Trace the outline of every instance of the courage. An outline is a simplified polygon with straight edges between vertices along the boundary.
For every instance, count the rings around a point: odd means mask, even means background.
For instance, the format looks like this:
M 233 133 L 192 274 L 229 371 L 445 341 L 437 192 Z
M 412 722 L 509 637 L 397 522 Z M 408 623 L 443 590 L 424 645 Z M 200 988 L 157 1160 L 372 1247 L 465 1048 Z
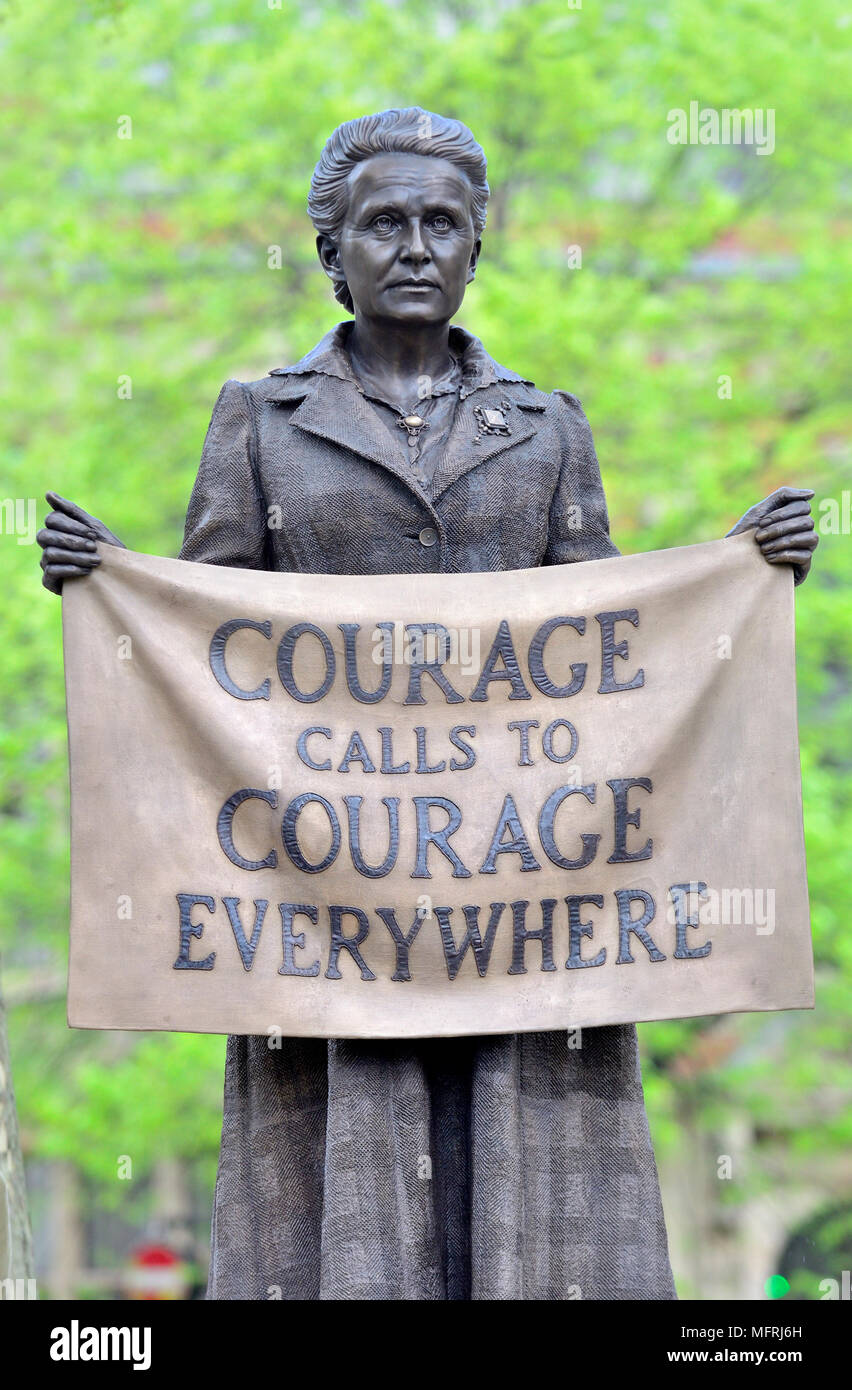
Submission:
M 457 691 L 443 668 L 448 662 L 451 645 L 449 630 L 439 622 L 406 623 L 408 688 L 403 705 L 427 704 L 422 685 L 427 676 L 449 704 L 488 701 L 491 685 L 498 682 L 508 700 L 528 700 L 534 698 L 522 672 L 508 620 L 502 618 L 470 694 Z M 321 701 L 336 684 L 338 660 L 329 634 L 311 621 L 301 621 L 289 627 L 278 642 L 275 665 L 281 686 L 293 700 L 306 705 Z M 587 617 L 562 615 L 547 618 L 535 631 L 525 656 L 529 683 L 545 696 L 562 699 L 576 695 L 586 684 L 588 662 L 581 661 L 570 663 L 570 680 L 561 684 L 552 679 L 546 667 L 546 646 L 556 629 L 571 628 L 582 638 L 586 636 Z M 380 664 L 375 644 L 371 652 L 372 663 L 381 665 L 381 677 L 377 686 L 366 690 L 359 675 L 358 654 L 359 623 L 340 623 L 343 674 L 350 697 L 362 705 L 379 704 L 389 694 L 394 668 L 394 622 L 380 620 L 373 630 L 382 633 Z M 600 678 L 597 693 L 606 694 L 635 689 L 645 685 L 642 667 L 629 678 L 617 680 L 615 660 L 629 661 L 628 640 L 615 640 L 616 625 L 626 623 L 639 627 L 639 612 L 633 608 L 600 612 L 593 616 L 599 627 Z M 227 644 L 236 632 L 248 629 L 271 641 L 272 623 L 237 617 L 222 623 L 210 641 L 209 668 L 222 689 L 238 700 L 270 700 L 271 682 L 268 676 L 254 688 L 246 689 L 233 679 L 226 662 Z M 313 689 L 304 689 L 297 681 L 294 665 L 299 642 L 318 643 L 320 681 Z

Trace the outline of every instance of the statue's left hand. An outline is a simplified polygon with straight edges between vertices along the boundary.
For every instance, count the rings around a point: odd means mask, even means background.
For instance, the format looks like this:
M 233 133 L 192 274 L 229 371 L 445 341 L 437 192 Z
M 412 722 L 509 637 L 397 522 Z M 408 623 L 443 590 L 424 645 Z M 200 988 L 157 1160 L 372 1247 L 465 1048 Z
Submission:
M 810 569 L 813 553 L 819 541 L 811 513 L 810 500 L 814 495 L 813 489 L 799 489 L 785 486 L 777 490 L 747 511 L 726 535 L 731 536 L 754 528 L 754 538 L 767 562 L 775 564 L 791 564 L 794 568 L 794 583 L 799 584 L 805 579 Z

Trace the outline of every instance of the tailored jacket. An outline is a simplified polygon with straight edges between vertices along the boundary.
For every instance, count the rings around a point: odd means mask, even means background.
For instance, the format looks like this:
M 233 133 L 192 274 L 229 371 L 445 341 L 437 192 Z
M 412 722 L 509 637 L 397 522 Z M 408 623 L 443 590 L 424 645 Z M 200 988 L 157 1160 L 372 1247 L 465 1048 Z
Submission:
M 444 1039 L 346 1040 L 228 1037 L 222 1139 L 213 1214 L 208 1298 L 311 1300 L 674 1299 L 656 1167 L 644 1107 L 635 1026 L 583 1029 L 582 1041 L 564 1031 Z M 462 572 L 526 568 L 616 555 L 591 431 L 576 396 L 558 390 L 548 394 L 492 359 L 473 335 L 453 326 L 448 345 L 463 367 L 458 410 L 430 483 L 422 484 L 408 461 L 405 433 L 386 424 L 359 386 L 344 348 L 351 324 L 340 324 L 300 361 L 254 382 L 227 381 L 215 405 L 188 510 L 180 559 L 245 568 L 343 574 Z
M 408 462 L 405 435 L 384 425 L 352 375 L 342 376 L 340 347 L 351 325 L 343 322 L 298 363 L 253 383 L 226 382 L 215 405 L 187 515 L 182 559 L 263 569 L 356 574 L 506 570 L 600 558 L 619 554 L 609 535 L 609 518 L 591 431 L 578 399 L 564 390 L 547 394 L 489 357 L 479 340 L 457 326 L 450 329 L 450 349 L 460 356 L 463 374 L 458 413 L 446 449 L 426 490 L 419 484 Z M 510 434 L 484 432 L 477 411 L 500 409 Z

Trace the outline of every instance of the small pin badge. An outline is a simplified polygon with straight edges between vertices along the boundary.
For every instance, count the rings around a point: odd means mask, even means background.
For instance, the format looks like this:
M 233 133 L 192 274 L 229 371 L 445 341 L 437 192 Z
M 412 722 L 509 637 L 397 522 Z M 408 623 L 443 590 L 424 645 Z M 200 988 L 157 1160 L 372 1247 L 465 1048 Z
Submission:
M 509 411 L 510 407 L 509 403 L 501 400 L 499 408 L 476 406 L 474 412 L 480 434 L 497 435 L 510 435 L 512 431 L 505 418 L 505 413 Z

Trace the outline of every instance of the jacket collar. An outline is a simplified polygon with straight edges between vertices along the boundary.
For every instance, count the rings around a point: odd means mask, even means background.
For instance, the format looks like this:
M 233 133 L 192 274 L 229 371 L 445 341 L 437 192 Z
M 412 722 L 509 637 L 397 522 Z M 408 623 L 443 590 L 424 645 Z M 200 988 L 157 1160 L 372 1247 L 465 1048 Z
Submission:
M 449 332 L 449 348 L 460 361 L 462 373 L 462 385 L 460 394 L 463 399 L 475 390 L 500 382 L 515 382 L 532 386 L 534 383 L 500 364 L 487 353 L 480 340 L 459 326 L 451 325 Z M 351 365 L 346 344 L 353 325 L 352 321 L 343 321 L 330 330 L 305 356 L 292 366 L 273 369 L 268 375 L 275 378 L 302 377 L 313 373 L 334 377 L 351 382 L 356 388 L 360 385 Z M 267 399 L 292 399 L 289 383 L 280 392 L 276 381 Z
M 368 403 L 350 364 L 344 344 L 352 325 L 347 321 L 330 330 L 306 356 L 291 367 L 272 369 L 262 394 L 271 403 L 300 402 L 287 423 L 313 435 L 326 439 L 388 469 L 433 508 L 438 496 L 460 475 L 498 453 L 533 437 L 537 425 L 529 413 L 514 412 L 511 435 L 482 436 L 478 444 L 471 443 L 478 432 L 474 401 L 466 399 L 482 389 L 481 405 L 499 407 L 507 386 L 512 397 L 525 399 L 528 409 L 543 410 L 533 383 L 493 360 L 477 338 L 455 325 L 450 328 L 449 346 L 460 359 L 462 370 L 459 411 L 446 457 L 438 465 L 429 495 L 418 486 L 401 443 Z

